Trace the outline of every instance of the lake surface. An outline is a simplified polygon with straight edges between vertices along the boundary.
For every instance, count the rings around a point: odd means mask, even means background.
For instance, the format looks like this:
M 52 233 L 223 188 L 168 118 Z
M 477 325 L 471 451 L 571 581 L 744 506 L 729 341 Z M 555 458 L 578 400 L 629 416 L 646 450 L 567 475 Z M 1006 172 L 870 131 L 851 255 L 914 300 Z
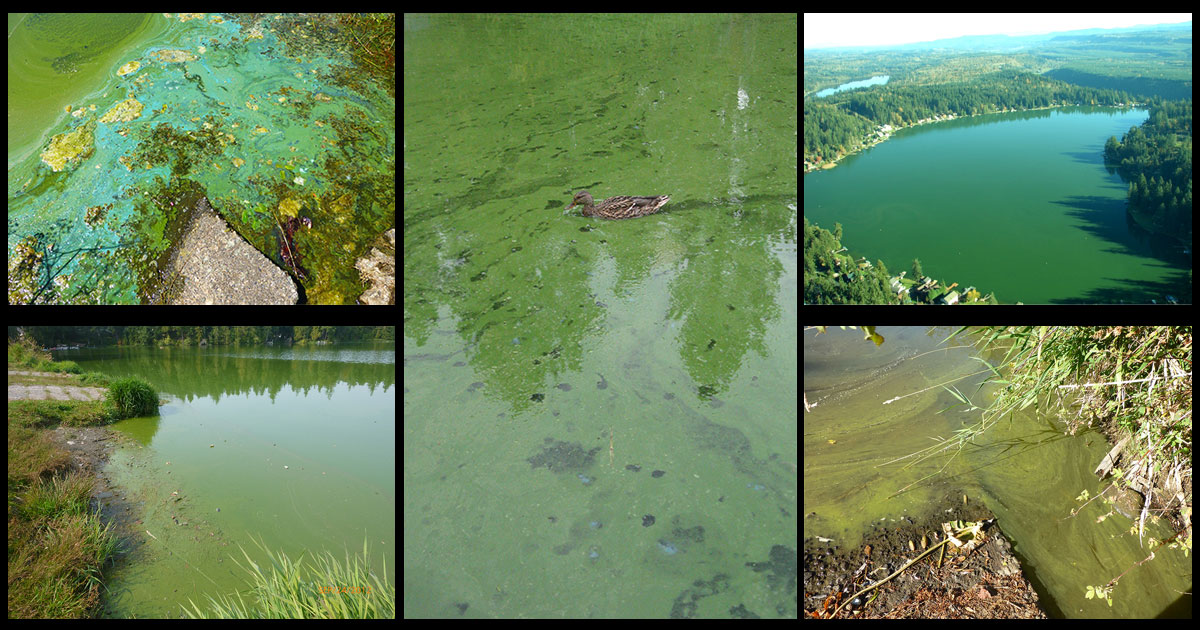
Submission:
M 1103 165 L 1103 145 L 1110 136 L 1120 137 L 1149 116 L 1145 110 L 1079 107 L 972 117 L 900 130 L 888 141 L 841 161 L 836 168 L 804 176 L 804 216 L 829 231 L 839 221 L 845 229 L 844 243 L 853 255 L 883 260 L 892 274 L 911 269 L 912 259 L 919 258 L 926 274 L 993 292 L 1002 303 L 1135 303 L 1164 302 L 1166 295 L 1190 294 L 1190 257 L 1176 244 L 1147 236 L 1126 218 L 1127 185 Z
M 180 349 L 119 348 L 56 352 L 55 360 L 75 360 L 82 368 L 116 376 L 135 375 L 151 383 L 168 402 L 158 417 L 130 418 L 112 426 L 130 439 L 114 453 L 103 473 L 140 513 L 138 528 L 151 532 L 157 539 L 142 534 L 129 557 L 108 573 L 107 615 L 121 617 L 176 617 L 189 598 L 206 609 L 207 597 L 245 589 L 245 574 L 230 557 L 246 562 L 238 548 L 240 544 L 257 562 L 271 564 L 251 541 L 251 537 L 295 560 L 303 553 L 331 552 L 339 560 L 348 552 L 362 554 L 364 539 L 369 541 L 372 569 L 395 585 L 395 380 L 394 343 L 308 347 Z
M 676 401 L 669 415 L 644 404 L 642 414 L 581 415 L 565 404 L 560 417 L 483 413 L 459 402 L 469 396 L 446 389 L 446 405 L 464 411 L 457 415 L 405 414 L 404 608 L 406 617 L 727 618 L 743 613 L 769 618 L 797 618 L 797 474 L 795 414 L 763 414 L 735 424 Z
M 1145 546 L 1130 532 L 1131 520 L 1118 516 L 1095 522 L 1106 510 L 1095 501 L 1072 518 L 1071 511 L 1083 504 L 1074 498 L 1086 490 L 1093 497 L 1112 481 L 1099 481 L 1092 471 L 1110 448 L 1103 436 L 1090 429 L 1068 438 L 1058 417 L 1021 411 L 996 423 L 951 461 L 952 451 L 905 469 L 906 460 L 890 465 L 883 464 L 936 444 L 929 438 L 952 436 L 954 431 L 979 422 L 980 412 L 966 413 L 961 406 L 939 414 L 958 401 L 939 384 L 956 387 L 982 408 L 993 399 L 990 385 L 977 392 L 984 367 L 971 357 L 980 356 L 997 364 L 1003 357 L 978 354 L 965 334 L 944 344 L 954 327 L 878 327 L 886 341 L 877 348 L 857 330 L 830 328 L 828 334 L 804 333 L 804 384 L 807 400 L 818 405 L 804 416 L 804 535 L 834 538 L 843 549 L 856 547 L 872 526 L 884 519 L 901 519 L 905 514 L 924 513 L 933 497 L 945 497 L 947 486 L 960 489 L 994 513 L 1051 616 L 1098 618 L 1140 618 L 1157 616 L 1191 586 L 1191 560 L 1177 550 L 1159 549 L 1154 560 L 1135 567 L 1150 554 L 1149 536 L 1165 539 L 1171 535 L 1169 528 L 1148 518 Z M 1087 586 L 1103 584 L 1126 571 L 1109 606 L 1104 601 L 1086 598 Z M 933 476 L 894 498 L 888 497 L 928 475 Z
M 817 92 L 815 96 L 821 98 L 843 91 L 876 85 L 882 85 L 887 83 L 890 77 L 887 75 L 879 75 L 864 80 L 849 82 L 838 86 L 834 88 L 828 88 Z

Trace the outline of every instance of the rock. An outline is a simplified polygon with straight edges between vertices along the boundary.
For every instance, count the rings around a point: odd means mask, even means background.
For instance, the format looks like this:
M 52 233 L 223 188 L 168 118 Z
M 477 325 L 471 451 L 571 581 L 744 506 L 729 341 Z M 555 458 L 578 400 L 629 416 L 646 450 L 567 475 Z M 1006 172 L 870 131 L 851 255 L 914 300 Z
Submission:
M 359 271 L 363 281 L 371 285 L 359 298 L 360 303 L 370 305 L 395 305 L 395 227 L 384 234 L 377 247 L 373 247 L 367 256 L 356 261 L 355 266 Z
M 169 266 L 169 275 L 182 278 L 182 285 L 177 295 L 168 297 L 167 303 L 174 304 L 295 304 L 299 298 L 297 287 L 291 277 L 238 234 L 213 210 L 206 198 L 202 197 L 197 201 L 177 252 Z

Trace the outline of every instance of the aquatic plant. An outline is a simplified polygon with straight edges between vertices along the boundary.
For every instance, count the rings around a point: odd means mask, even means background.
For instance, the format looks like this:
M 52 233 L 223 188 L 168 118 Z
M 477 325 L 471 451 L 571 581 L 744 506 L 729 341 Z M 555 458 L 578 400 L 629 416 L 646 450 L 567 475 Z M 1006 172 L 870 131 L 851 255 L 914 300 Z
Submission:
M 183 607 L 184 613 L 190 618 L 305 618 L 336 619 L 395 618 L 395 591 L 386 576 L 387 568 L 385 559 L 382 579 L 370 569 L 368 544 L 365 539 L 362 555 L 346 553 L 344 561 L 339 561 L 329 552 L 314 556 L 310 563 L 305 562 L 305 553 L 293 562 L 284 552 L 273 553 L 262 543 L 251 539 L 266 554 L 272 566 L 264 569 L 239 546 L 248 566 L 244 566 L 235 559 L 235 563 L 251 576 L 251 594 L 256 603 L 248 603 L 241 593 L 236 593 L 236 601 L 225 595 L 209 599 L 212 611 L 204 612 L 189 598 L 190 609 Z
M 157 413 L 158 405 L 158 394 L 149 384 L 136 377 L 130 377 L 117 380 L 111 384 L 107 393 L 107 400 L 114 413 L 114 417 L 119 418 L 153 415 Z

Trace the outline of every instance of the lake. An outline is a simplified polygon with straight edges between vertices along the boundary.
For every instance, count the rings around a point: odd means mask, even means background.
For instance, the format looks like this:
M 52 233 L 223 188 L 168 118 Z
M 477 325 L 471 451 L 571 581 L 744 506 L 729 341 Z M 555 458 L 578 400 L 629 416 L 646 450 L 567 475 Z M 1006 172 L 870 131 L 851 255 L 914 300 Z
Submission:
M 840 221 L 846 233 L 843 242 L 853 255 L 882 260 L 893 275 L 911 268 L 912 259 L 919 258 L 927 275 L 994 293 L 1002 303 L 1163 303 L 1167 295 L 1190 294 L 1190 254 L 1168 239 L 1149 237 L 1125 216 L 1127 185 L 1103 165 L 1103 145 L 1110 136 L 1119 137 L 1148 118 L 1146 110 L 1087 107 L 1066 108 L 980 116 L 904 129 L 866 152 L 843 159 L 836 168 L 804 176 L 804 216 L 829 231 Z
M 842 84 L 834 88 L 828 88 L 817 92 L 815 97 L 822 98 L 843 91 L 876 85 L 882 85 L 887 83 L 890 77 L 886 75 L 879 75 L 864 80 L 854 81 Z
M 106 573 L 106 616 L 177 617 L 189 598 L 205 609 L 206 597 L 245 589 L 246 573 L 233 564 L 233 557 L 245 564 L 239 544 L 262 566 L 265 558 L 251 538 L 296 560 L 301 554 L 328 551 L 341 560 L 346 552 L 362 554 L 364 539 L 369 542 L 372 570 L 396 584 L 395 505 L 395 379 L 394 342 L 313 347 L 113 348 L 55 352 L 55 360 L 74 360 L 83 368 L 117 376 L 135 375 L 150 383 L 167 402 L 159 416 L 127 419 L 111 426 L 124 438 L 101 473 L 118 491 L 111 500 L 131 507 L 137 522 L 132 552 Z

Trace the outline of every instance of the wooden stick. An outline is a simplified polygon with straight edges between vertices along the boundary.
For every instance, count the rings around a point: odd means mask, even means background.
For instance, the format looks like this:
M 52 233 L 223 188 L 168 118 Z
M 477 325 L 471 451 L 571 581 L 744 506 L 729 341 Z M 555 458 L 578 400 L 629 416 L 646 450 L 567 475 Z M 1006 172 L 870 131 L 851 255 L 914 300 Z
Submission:
M 147 530 L 146 529 L 146 533 L 156 540 L 159 540 L 154 535 Z
M 613 465 L 614 456 L 613 437 L 613 430 L 610 425 L 610 469 Z

